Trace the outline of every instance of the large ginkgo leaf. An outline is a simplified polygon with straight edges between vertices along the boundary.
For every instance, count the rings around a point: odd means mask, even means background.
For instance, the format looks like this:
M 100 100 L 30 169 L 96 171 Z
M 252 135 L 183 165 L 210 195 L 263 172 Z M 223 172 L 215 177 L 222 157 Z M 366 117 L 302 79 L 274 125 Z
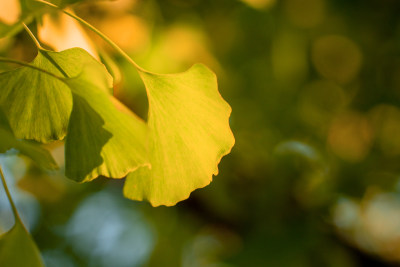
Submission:
M 44 72 L 28 67 L 23 67 L 0 74 L 0 106 L 3 110 L 17 139 L 30 139 L 45 143 L 55 140 L 61 140 L 66 134 L 69 118 L 72 108 L 72 98 L 71 91 L 65 83 L 58 79 Z M 46 54 L 40 52 L 31 64 L 35 66 L 49 71 L 55 68 L 52 62 L 46 56 Z M 56 74 L 61 74 L 58 70 Z
M 123 178 L 130 172 L 141 166 L 148 165 L 146 154 L 147 127 L 145 123 L 133 114 L 127 114 L 117 109 L 113 102 L 123 105 L 109 94 L 112 84 L 112 79 L 103 65 L 98 62 L 83 49 L 73 48 L 59 53 L 53 52 L 47 52 L 50 57 L 54 59 L 55 63 L 64 71 L 67 76 L 72 77 L 65 80 L 73 94 L 73 109 L 70 119 L 65 147 L 66 176 L 71 179 L 82 182 L 89 181 L 101 175 L 113 178 Z M 83 69 L 77 72 L 76 62 L 83 62 Z
M 212 175 L 218 174 L 218 164 L 222 157 L 229 153 L 234 143 L 234 138 L 229 126 L 230 107 L 222 98 L 218 91 L 216 78 L 213 72 L 201 64 L 197 64 L 184 73 L 172 75 L 162 75 L 139 71 L 145 84 L 149 100 L 149 115 L 148 124 L 150 133 L 149 156 L 151 169 L 142 168 L 128 175 L 124 188 L 124 193 L 126 197 L 137 200 L 147 199 L 153 206 L 164 205 L 170 206 L 175 204 L 179 201 L 186 199 L 193 190 L 206 186 L 212 181 Z

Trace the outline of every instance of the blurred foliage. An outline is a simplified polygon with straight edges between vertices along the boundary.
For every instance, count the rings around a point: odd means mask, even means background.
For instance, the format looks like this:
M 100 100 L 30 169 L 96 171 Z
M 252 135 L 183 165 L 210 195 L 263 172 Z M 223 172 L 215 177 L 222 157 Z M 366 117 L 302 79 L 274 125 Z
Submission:
M 185 70 L 197 61 L 209 66 L 217 73 L 221 94 L 232 107 L 231 127 L 237 139 L 232 154 L 222 159 L 220 173 L 209 187 L 194 192 L 189 199 L 171 208 L 152 208 L 147 204 L 123 200 L 121 196 L 122 182 L 101 180 L 89 184 L 79 185 L 67 180 L 56 172 L 46 172 L 16 157 L 8 157 L 2 161 L 21 189 L 16 201 L 25 217 L 48 266 L 110 266 L 106 254 L 113 260 L 113 266 L 390 266 L 399 264 L 400 207 L 399 203 L 400 145 L 400 19 L 400 3 L 395 0 L 281 0 L 203 0 L 118 0 L 74 5 L 75 12 L 92 23 L 124 49 L 144 67 L 153 71 L 168 73 Z M 147 101 L 144 88 L 134 69 L 94 35 L 79 29 L 80 36 L 91 40 L 94 53 L 107 55 L 119 80 L 113 91 L 116 96 L 145 119 L 147 115 Z M 0 39 L 0 55 L 29 60 L 34 57 L 34 48 L 24 32 L 11 39 Z M 63 148 L 58 143 L 49 146 L 59 166 L 63 166 Z M 45 18 L 37 30 L 43 42 L 48 39 L 41 28 L 46 26 Z M 28 212 L 23 207 L 37 202 L 41 206 Z M 61 19 L 56 13 L 52 19 L 61 23 Z M 1 221 L 10 214 L 0 212 Z

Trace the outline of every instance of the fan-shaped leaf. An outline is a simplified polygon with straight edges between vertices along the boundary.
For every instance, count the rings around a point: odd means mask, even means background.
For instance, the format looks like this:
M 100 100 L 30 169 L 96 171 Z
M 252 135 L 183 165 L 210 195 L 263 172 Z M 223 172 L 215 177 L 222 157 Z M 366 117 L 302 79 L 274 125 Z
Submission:
M 218 91 L 216 78 L 213 72 L 201 64 L 197 64 L 185 73 L 170 75 L 163 75 L 140 72 L 142 78 L 146 86 L 149 100 L 149 118 L 148 122 L 150 133 L 150 143 L 149 154 L 151 169 L 142 168 L 128 175 L 124 188 L 124 193 L 126 197 L 137 200 L 147 199 L 153 206 L 164 205 L 173 205 L 179 201 L 186 199 L 193 190 L 206 186 L 212 181 L 212 175 L 218 174 L 218 163 L 223 156 L 229 153 L 234 143 L 234 138 L 229 126 L 230 106 L 223 100 Z
M 27 231 L 20 220 L 16 218 L 16 222 L 12 229 L 0 237 L 0 260 L 1 266 L 26 267 L 26 266 L 37 267 L 44 267 L 39 251 L 36 245 Z
M 69 118 L 72 108 L 72 97 L 71 92 L 67 85 L 60 80 L 52 76 L 35 69 L 27 67 L 23 67 L 0 74 L 0 104 L 8 120 L 16 138 L 32 139 L 43 143 L 47 143 L 54 140 L 60 140 L 65 136 Z M 32 65 L 51 71 L 56 69 L 45 53 L 40 52 L 32 63 Z M 56 74 L 61 73 L 58 69 Z

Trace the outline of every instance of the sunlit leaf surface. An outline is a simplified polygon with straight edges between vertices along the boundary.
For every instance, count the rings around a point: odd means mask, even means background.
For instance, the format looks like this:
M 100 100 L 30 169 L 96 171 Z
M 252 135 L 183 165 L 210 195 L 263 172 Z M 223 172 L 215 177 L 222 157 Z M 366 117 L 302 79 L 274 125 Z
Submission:
M 40 71 L 27 67 L 23 67 L 0 74 L 0 104 L 7 118 L 14 133 L 17 138 L 32 139 L 43 143 L 47 143 L 54 140 L 59 140 L 65 137 L 69 118 L 72 108 L 72 97 L 70 89 L 63 82 L 58 79 Z M 39 52 L 32 64 L 43 69 L 49 70 L 56 69 L 48 58 L 46 53 Z M 57 69 L 57 74 L 61 73 Z
M 163 75 L 140 72 L 147 89 L 149 101 L 149 118 L 148 122 L 150 134 L 149 154 L 151 169 L 143 168 L 129 175 L 124 187 L 124 193 L 126 197 L 137 200 L 147 199 L 153 206 L 164 205 L 173 205 L 182 200 L 186 199 L 193 190 L 206 186 L 211 182 L 213 174 L 218 175 L 218 164 L 222 156 L 229 153 L 234 143 L 234 138 L 229 126 L 230 106 L 223 100 L 218 91 L 216 78 L 213 72 L 201 64 L 196 64 L 185 73 L 170 75 Z
M 46 73 L 27 67 L 23 67 L 0 74 L 0 105 L 3 109 L 17 138 L 32 139 L 43 143 L 47 143 L 51 141 L 63 139 L 66 133 L 69 118 L 72 108 L 72 97 L 70 88 L 60 80 Z M 32 63 L 33 65 L 50 72 L 61 77 L 73 77 L 79 75 L 82 70 L 83 66 L 90 65 L 90 68 L 86 68 L 91 75 L 96 75 L 101 67 L 101 64 L 95 65 L 96 61 L 90 57 L 85 57 L 84 51 L 73 49 L 58 53 L 45 50 L 40 50 L 37 56 Z M 111 79 L 104 75 L 97 75 L 92 83 L 100 88 L 106 82 L 110 88 L 112 83 Z

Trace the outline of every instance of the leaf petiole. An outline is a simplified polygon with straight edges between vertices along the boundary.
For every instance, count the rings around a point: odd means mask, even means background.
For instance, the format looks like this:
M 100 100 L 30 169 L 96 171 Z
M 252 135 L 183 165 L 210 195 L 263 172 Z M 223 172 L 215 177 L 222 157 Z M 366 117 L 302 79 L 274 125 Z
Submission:
M 39 50 L 43 50 L 43 47 L 42 47 L 37 39 L 32 32 L 27 26 L 26 24 L 22 22 L 22 24 L 25 29 L 35 44 L 36 46 Z
M 11 206 L 13 214 L 16 219 L 17 220 L 21 221 L 21 220 L 18 213 L 17 209 L 13 201 L 10 193 L 6 183 L 3 171 L 1 165 L 0 167 L 0 174 L 4 189 L 5 189 L 6 194 Z
M 35 1 L 46 5 L 50 7 L 55 8 L 61 11 L 65 14 L 73 18 L 88 28 L 99 36 L 112 47 L 123 57 L 129 62 L 136 68 L 141 71 L 144 72 L 148 73 L 148 71 L 139 66 L 132 58 L 117 45 L 109 38 L 92 25 L 81 18 L 59 7 L 58 6 L 44 0 L 35 0 Z

